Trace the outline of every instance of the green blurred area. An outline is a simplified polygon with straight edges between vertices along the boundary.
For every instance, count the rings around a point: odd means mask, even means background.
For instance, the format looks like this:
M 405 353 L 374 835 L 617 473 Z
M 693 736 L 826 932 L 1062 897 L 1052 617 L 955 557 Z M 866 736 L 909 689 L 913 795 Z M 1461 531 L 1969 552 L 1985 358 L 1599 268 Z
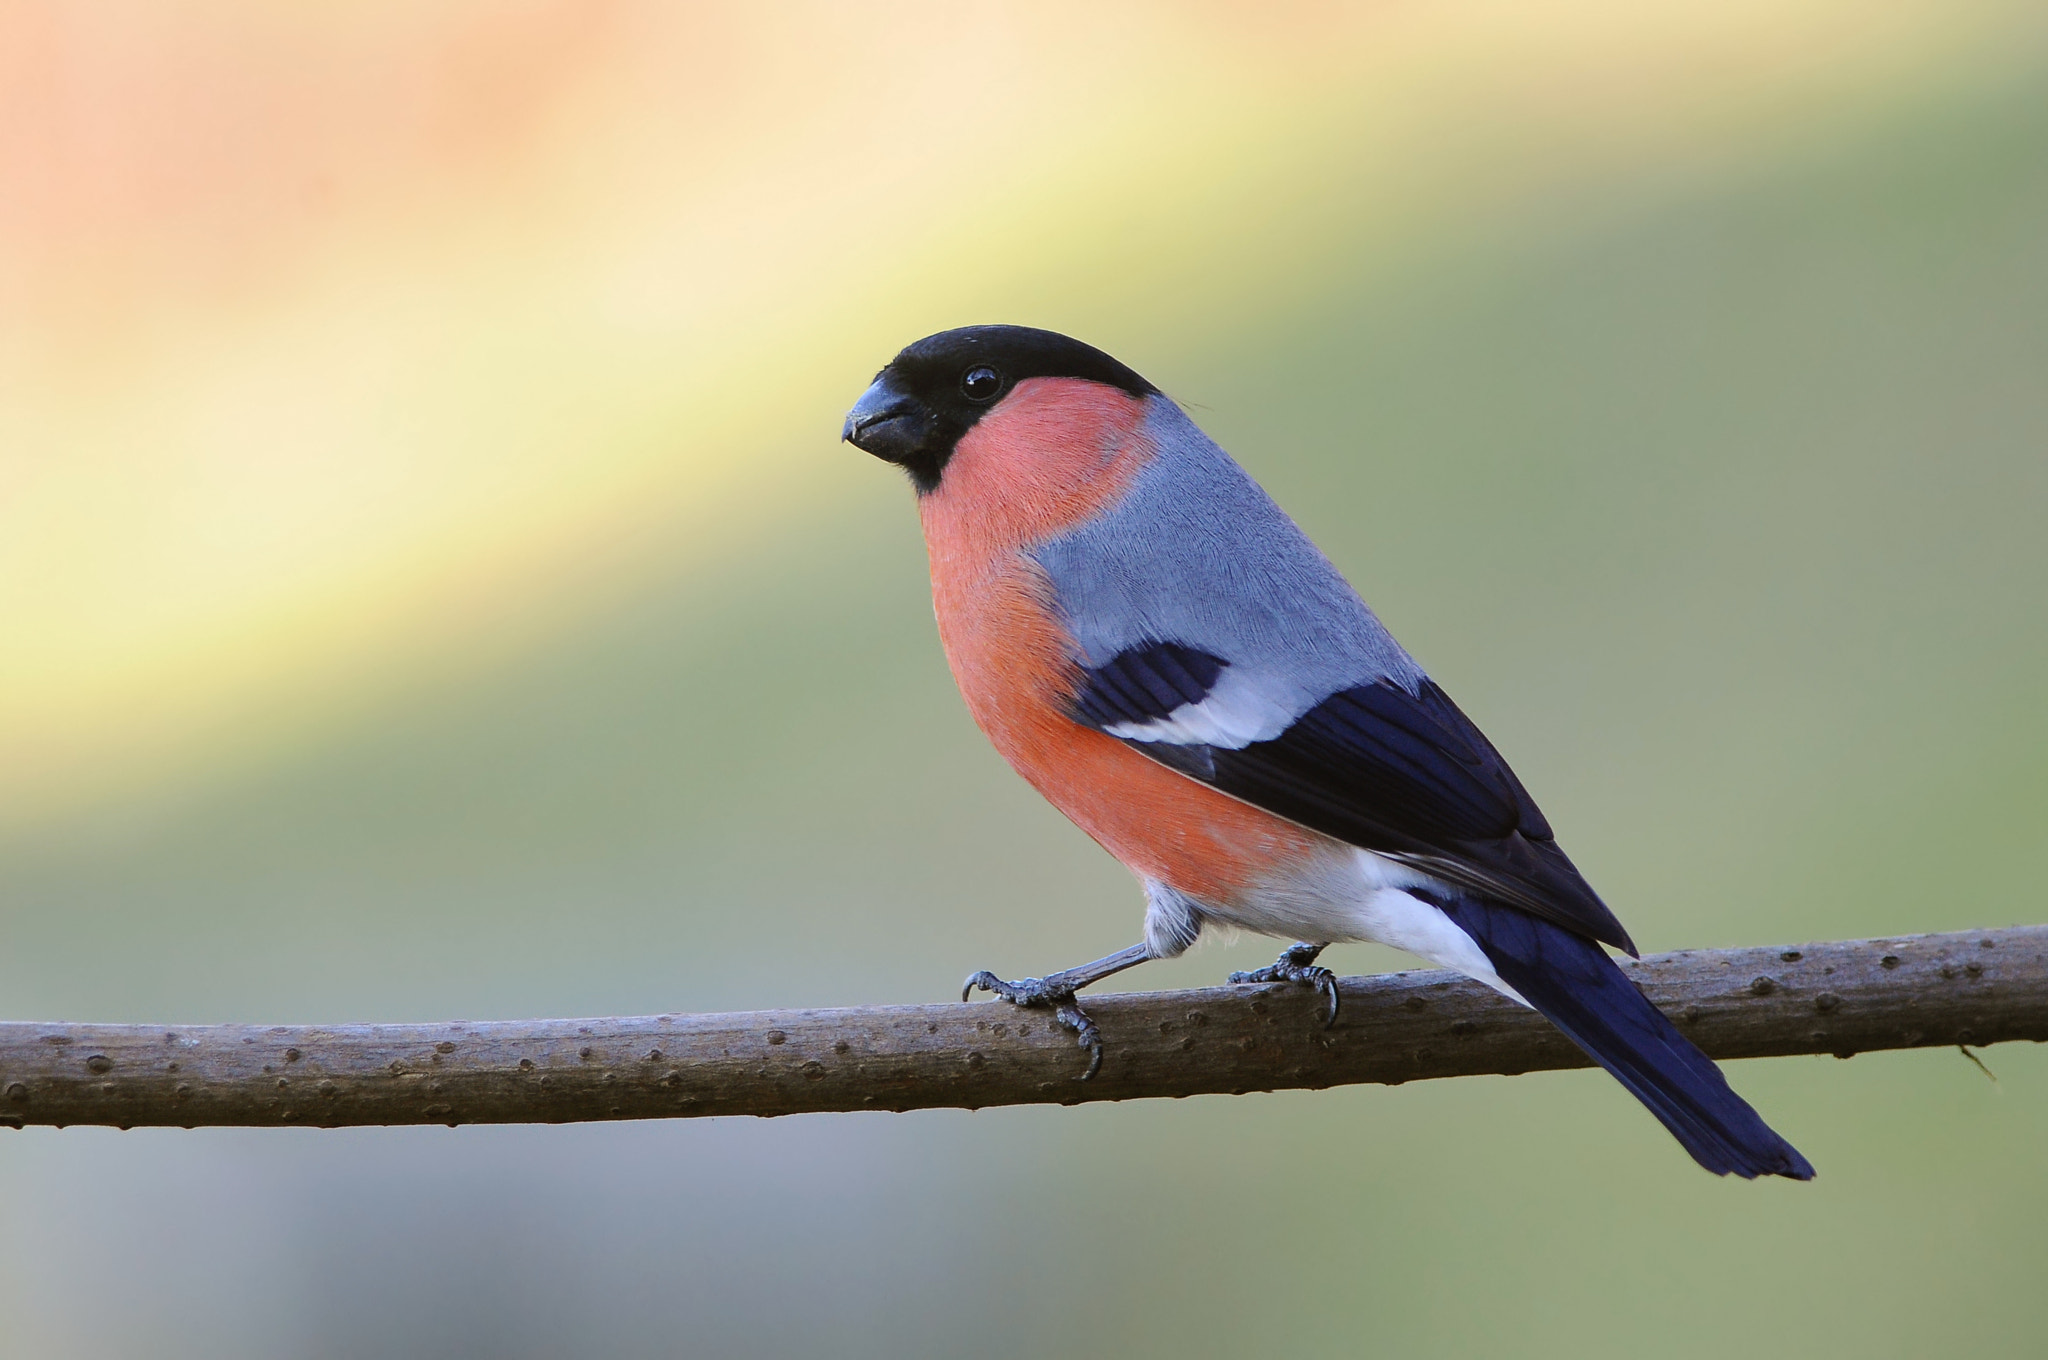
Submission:
M 1647 949 L 1815 939 L 2048 920 L 2034 875 L 2048 837 L 2048 95 L 2039 68 L 2026 82 L 1940 98 L 1856 135 L 1701 184 L 1591 190 L 1537 230 L 1476 230 L 1399 278 L 1333 260 L 1317 305 L 1215 334 L 1163 334 L 1120 355 L 1176 396 L 1288 506 L 1513 762 L 1577 859 Z M 0 1141 L 1 1297 L 17 1353 L 130 1355 L 978 1354 L 1350 1353 L 2036 1355 L 2048 1330 L 2048 1053 L 2013 1047 L 1987 1053 L 1996 1085 L 1952 1051 L 1737 1064 L 1731 1078 L 1820 1168 L 1812 1186 L 1723 1184 L 1701 1174 L 1620 1088 L 1595 1072 L 1115 1107 L 527 1129 L 193 1132 L 28 1131 Z M 787 481 L 830 486 L 830 513 L 793 520 L 734 560 L 654 579 L 499 671 L 420 691 L 242 784 L 103 812 L 0 850 L 0 1004 L 9 1016 L 142 1020 L 471 1018 L 942 999 L 970 969 L 1037 974 L 1129 943 L 1142 911 L 1127 875 L 1006 771 L 967 721 L 938 652 L 908 489 L 832 436 L 867 373 L 805 375 L 818 438 L 784 451 Z M 1145 969 L 1131 986 L 1200 984 L 1274 951 L 1255 939 Z M 1332 959 L 1346 972 L 1398 965 L 1398 956 L 1356 947 Z

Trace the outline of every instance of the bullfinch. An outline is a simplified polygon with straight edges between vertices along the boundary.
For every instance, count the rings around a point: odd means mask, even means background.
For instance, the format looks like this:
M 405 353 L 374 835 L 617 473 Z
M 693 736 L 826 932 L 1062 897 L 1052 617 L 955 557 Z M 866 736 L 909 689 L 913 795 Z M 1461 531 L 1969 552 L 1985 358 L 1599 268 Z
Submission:
M 1642 995 L 1602 946 L 1637 953 L 1626 931 L 1558 845 L 1542 812 L 1491 743 L 1403 649 L 1330 562 L 1249 475 L 1150 382 L 1102 351 L 1052 331 L 993 324 L 946 331 L 908 345 L 881 371 L 846 418 L 842 438 L 907 472 L 917 492 L 941 645 L 972 716 L 1005 760 L 1140 879 L 1146 902 L 1142 943 L 1049 977 L 1007 981 L 982 971 L 967 982 L 1018 1004 L 1050 1007 L 1100 1066 L 1101 1040 L 1076 991 L 1144 961 L 1181 955 L 1210 923 L 1298 941 L 1272 966 L 1230 980 L 1316 985 L 1335 1019 L 1335 978 L 1314 960 L 1333 941 L 1378 941 L 1463 973 L 1544 1014 L 1653 1112 L 1699 1163 L 1713 1173 L 1810 1179 L 1812 1166 L 1729 1087 L 1719 1069 Z

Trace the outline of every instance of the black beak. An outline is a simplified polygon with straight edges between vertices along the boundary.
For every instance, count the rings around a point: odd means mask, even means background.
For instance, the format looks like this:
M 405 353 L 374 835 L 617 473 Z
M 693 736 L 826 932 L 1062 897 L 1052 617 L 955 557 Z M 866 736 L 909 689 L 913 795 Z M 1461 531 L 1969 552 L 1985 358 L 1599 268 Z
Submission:
M 918 400 L 894 388 L 890 374 L 884 373 L 871 385 L 847 415 L 841 439 L 885 461 L 908 465 L 920 455 L 934 428 L 932 413 Z

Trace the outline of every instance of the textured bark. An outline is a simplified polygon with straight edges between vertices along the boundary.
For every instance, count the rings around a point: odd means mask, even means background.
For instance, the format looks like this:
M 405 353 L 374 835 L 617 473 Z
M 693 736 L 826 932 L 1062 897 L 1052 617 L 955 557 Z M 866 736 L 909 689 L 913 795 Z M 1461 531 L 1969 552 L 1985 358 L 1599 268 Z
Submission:
M 1085 997 L 1107 1044 L 1099 1077 L 1078 1082 L 1087 1057 L 1045 1014 L 998 1002 L 598 1019 L 327 1026 L 0 1024 L 0 1121 L 11 1125 L 320 1126 L 541 1122 L 1059 1103 L 1301 1088 L 1586 1066 L 1584 1055 L 1539 1017 L 1452 973 L 1410 972 L 1342 980 L 1342 1013 L 1334 1029 L 1321 1029 L 1315 993 L 1292 984 Z M 1963 933 L 1663 955 L 1626 965 L 1638 983 L 1712 1057 L 1732 1058 L 2048 1040 L 2048 925 Z

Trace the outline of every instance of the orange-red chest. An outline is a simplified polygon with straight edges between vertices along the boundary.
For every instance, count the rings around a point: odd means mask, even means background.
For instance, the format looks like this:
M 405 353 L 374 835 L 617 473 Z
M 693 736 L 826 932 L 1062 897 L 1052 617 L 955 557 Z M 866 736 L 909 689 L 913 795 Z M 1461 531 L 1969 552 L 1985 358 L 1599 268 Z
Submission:
M 1081 676 L 1072 642 L 1058 619 L 1049 583 L 1027 549 L 1112 505 L 1153 451 L 1143 434 L 1144 402 L 1098 384 L 1037 378 L 1021 384 L 959 443 L 938 489 L 920 499 L 939 631 L 950 666 L 973 717 L 1005 759 L 1060 810 L 1135 872 L 1206 900 L 1225 903 L 1272 870 L 1311 853 L 1321 838 L 1189 779 L 1066 715 Z

